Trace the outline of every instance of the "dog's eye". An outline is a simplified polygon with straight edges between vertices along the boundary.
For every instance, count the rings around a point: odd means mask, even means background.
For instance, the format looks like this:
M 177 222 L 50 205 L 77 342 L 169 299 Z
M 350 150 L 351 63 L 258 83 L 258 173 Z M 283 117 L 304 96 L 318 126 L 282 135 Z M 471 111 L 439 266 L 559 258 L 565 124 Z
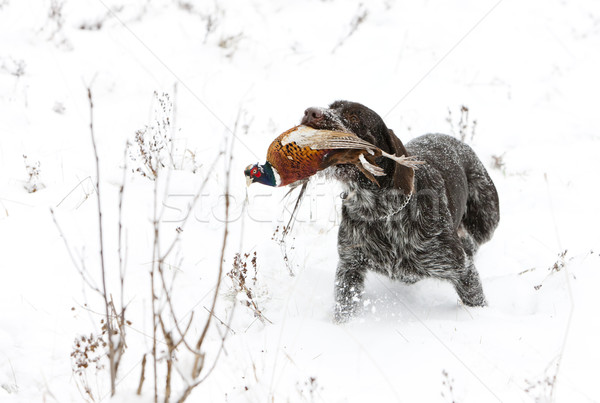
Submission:
M 355 114 L 353 113 L 349 115 L 348 118 L 349 121 L 354 124 L 358 124 L 359 122 L 359 117 Z

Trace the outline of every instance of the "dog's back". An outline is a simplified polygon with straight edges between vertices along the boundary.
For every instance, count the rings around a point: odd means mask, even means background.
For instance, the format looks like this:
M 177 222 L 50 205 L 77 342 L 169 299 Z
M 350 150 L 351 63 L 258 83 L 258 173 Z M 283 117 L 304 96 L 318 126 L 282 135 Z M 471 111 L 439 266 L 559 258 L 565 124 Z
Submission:
M 476 243 L 476 248 L 483 243 L 490 239 L 499 222 L 499 202 L 496 189 L 485 168 L 471 147 L 455 138 L 444 134 L 427 134 L 414 139 L 405 145 L 409 153 L 427 162 L 428 167 L 422 170 L 417 170 L 415 174 L 416 187 L 419 188 L 419 182 L 427 187 L 428 181 L 423 177 L 432 175 L 428 171 L 434 169 L 443 179 L 448 201 L 448 208 L 452 217 L 454 229 L 458 231 L 462 224 L 464 228 L 473 238 Z

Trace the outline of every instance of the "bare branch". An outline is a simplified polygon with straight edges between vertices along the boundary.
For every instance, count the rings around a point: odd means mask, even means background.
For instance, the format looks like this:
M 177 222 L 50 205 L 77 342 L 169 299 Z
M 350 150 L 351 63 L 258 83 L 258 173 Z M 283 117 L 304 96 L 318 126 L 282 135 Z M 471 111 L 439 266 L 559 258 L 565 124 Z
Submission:
M 139 395 L 141 395 L 141 393 L 144 381 L 145 381 L 145 376 L 146 356 L 148 355 L 144 354 L 142 361 L 141 371 L 139 384 L 138 387 L 136 394 Z
M 193 354 L 197 355 L 201 353 L 193 348 L 189 345 L 185 339 L 185 336 L 192 322 L 193 316 L 193 311 L 187 326 L 184 331 L 180 330 L 179 321 L 176 316 L 171 297 L 171 291 L 167 287 L 162 268 L 163 263 L 159 262 L 158 266 L 158 270 L 160 277 L 163 289 L 171 315 L 173 321 L 178 332 L 180 336 L 180 340 L 176 343 L 176 346 L 183 343 L 188 350 Z
M 87 177 L 83 179 L 72 189 L 67 193 L 56 206 L 57 207 L 59 207 L 75 190 L 76 189 L 85 181 L 89 179 L 90 180 L 91 180 L 91 176 L 87 176 Z
M 90 109 L 90 123 L 89 125 L 95 160 L 96 172 L 97 207 L 98 211 L 100 258 L 102 282 L 102 294 L 105 304 L 106 318 L 106 322 L 108 337 L 110 370 L 111 392 L 112 397 L 115 393 L 115 383 L 116 375 L 114 343 L 112 337 L 113 333 L 112 326 L 112 322 L 110 319 L 108 295 L 106 281 L 106 272 L 104 254 L 103 231 L 101 202 L 100 177 L 99 160 L 97 146 L 94 133 L 93 118 L 94 107 L 91 88 L 87 86 L 87 91 Z

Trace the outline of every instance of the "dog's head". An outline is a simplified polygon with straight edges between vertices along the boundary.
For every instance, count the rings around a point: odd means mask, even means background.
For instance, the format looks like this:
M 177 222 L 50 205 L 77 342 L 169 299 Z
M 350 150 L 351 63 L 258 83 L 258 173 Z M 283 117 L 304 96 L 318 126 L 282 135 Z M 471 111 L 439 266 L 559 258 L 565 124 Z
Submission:
M 335 101 L 327 108 L 311 107 L 305 110 L 301 123 L 316 129 L 334 130 L 352 133 L 389 153 L 399 155 L 409 155 L 401 142 L 395 135 L 392 130 L 388 129 L 383 120 L 377 113 L 361 104 L 348 101 Z M 413 183 L 414 173 L 412 169 L 398 164 L 386 158 L 378 158 L 377 163 L 386 171 L 386 176 L 378 178 L 381 187 L 401 189 L 408 193 L 413 192 Z M 329 173 L 336 179 L 346 183 L 351 183 L 367 188 L 372 188 L 376 186 L 364 176 L 355 166 L 346 164 L 332 167 Z

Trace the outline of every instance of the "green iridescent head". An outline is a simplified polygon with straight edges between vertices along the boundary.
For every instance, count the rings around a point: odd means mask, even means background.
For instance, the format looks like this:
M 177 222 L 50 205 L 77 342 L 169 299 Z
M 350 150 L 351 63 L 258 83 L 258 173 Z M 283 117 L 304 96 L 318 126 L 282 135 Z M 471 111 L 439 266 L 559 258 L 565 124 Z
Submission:
M 246 181 L 248 186 L 253 183 L 257 182 L 269 186 L 278 186 L 278 178 L 279 176 L 269 162 L 267 162 L 263 165 L 256 164 L 250 165 L 245 169 L 244 173 L 246 177 Z

